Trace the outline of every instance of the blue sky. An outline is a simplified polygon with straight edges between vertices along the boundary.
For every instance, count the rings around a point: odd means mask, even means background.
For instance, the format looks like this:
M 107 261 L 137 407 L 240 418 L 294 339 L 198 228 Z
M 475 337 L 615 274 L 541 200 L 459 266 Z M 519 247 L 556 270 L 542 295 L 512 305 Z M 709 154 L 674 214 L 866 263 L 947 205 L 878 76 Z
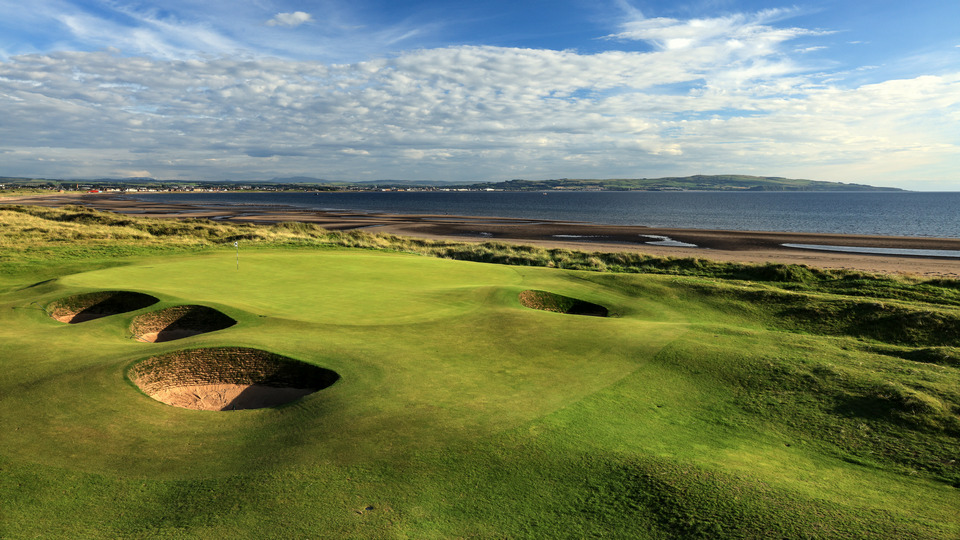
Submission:
M 721 0 L 682 2 L 611 0 L 444 2 L 215 0 L 154 2 L 45 0 L 0 1 L 0 174 L 55 177 L 136 176 L 188 179 L 258 179 L 302 175 L 332 179 L 501 180 L 513 178 L 626 177 L 732 173 L 787 176 L 926 189 L 960 190 L 960 2 L 822 1 L 791 3 Z

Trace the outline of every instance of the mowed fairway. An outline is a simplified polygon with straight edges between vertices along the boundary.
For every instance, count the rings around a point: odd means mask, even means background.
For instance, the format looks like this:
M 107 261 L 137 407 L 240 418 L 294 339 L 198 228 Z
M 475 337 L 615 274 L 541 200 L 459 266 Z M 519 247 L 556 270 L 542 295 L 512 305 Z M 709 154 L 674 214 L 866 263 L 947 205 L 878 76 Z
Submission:
M 150 258 L 35 283 L 24 277 L 0 278 L 0 369 L 0 537 L 370 537 L 397 538 L 504 537 L 906 537 L 955 538 L 960 536 L 960 493 L 953 464 L 924 469 L 887 451 L 916 438 L 926 459 L 947 461 L 950 432 L 904 431 L 895 444 L 877 440 L 882 422 L 816 403 L 822 389 L 855 388 L 905 372 L 928 385 L 923 394 L 946 408 L 935 418 L 956 418 L 957 366 L 912 362 L 865 350 L 855 338 L 778 330 L 768 313 L 728 293 L 721 297 L 702 293 L 710 279 L 611 274 L 475 263 L 359 250 L 278 250 L 241 251 L 238 269 L 234 252 Z M 260 348 L 337 372 L 338 382 L 287 406 L 241 411 L 199 411 L 167 406 L 142 393 L 127 377 L 127 369 L 147 357 L 185 349 L 222 346 Z M 161 344 L 133 340 L 130 325 L 136 315 L 182 304 L 211 306 L 238 321 L 228 328 Z M 45 307 L 64 297 L 99 290 L 136 291 L 159 298 L 151 307 L 76 324 L 63 324 L 47 316 Z M 532 288 L 604 305 L 611 317 L 569 315 L 525 308 L 518 294 Z

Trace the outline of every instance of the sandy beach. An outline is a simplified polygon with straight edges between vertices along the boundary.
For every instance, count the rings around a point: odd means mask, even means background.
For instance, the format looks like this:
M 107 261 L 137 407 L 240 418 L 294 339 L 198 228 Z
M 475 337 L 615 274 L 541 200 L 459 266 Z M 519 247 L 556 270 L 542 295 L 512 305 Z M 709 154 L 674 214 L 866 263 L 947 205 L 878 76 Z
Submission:
M 204 218 L 227 221 L 268 223 L 286 221 L 310 222 L 332 230 L 364 229 L 369 231 L 429 239 L 478 242 L 495 241 L 588 251 L 631 251 L 660 256 L 691 257 L 730 262 L 803 264 L 813 267 L 855 270 L 876 273 L 913 275 L 925 278 L 960 278 L 960 257 L 855 253 L 788 247 L 784 244 L 960 252 L 960 239 L 773 232 L 707 230 L 600 225 L 591 223 L 445 215 L 413 215 L 311 211 L 279 206 L 223 207 L 187 204 L 171 204 L 130 200 L 109 194 L 76 194 L 70 193 L 0 199 L 0 204 L 23 204 L 49 206 L 79 204 L 97 209 L 157 218 Z

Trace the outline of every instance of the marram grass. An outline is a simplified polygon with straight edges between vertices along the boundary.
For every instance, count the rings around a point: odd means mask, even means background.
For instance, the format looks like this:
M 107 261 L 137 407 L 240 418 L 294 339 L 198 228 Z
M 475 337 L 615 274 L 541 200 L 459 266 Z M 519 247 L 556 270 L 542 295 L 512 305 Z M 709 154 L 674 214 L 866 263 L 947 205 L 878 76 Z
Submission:
M 875 298 L 897 298 L 960 306 L 960 280 L 940 279 L 921 280 L 905 277 L 881 276 L 855 271 L 818 269 L 801 265 L 728 263 L 696 258 L 657 257 L 635 252 L 594 253 L 558 248 L 551 249 L 498 242 L 471 243 L 427 240 L 361 231 L 329 231 L 310 223 L 288 222 L 265 225 L 226 223 L 203 219 L 152 219 L 93 210 L 82 206 L 54 208 L 0 204 L 0 248 L 23 254 L 61 258 L 74 256 L 73 246 L 85 246 L 75 255 L 86 259 L 92 253 L 117 251 L 120 255 L 135 252 L 142 247 L 165 250 L 227 248 L 239 241 L 248 246 L 321 247 L 346 247 L 415 253 L 450 259 L 501 264 L 609 272 L 684 275 L 769 283 L 789 290 L 830 292 Z

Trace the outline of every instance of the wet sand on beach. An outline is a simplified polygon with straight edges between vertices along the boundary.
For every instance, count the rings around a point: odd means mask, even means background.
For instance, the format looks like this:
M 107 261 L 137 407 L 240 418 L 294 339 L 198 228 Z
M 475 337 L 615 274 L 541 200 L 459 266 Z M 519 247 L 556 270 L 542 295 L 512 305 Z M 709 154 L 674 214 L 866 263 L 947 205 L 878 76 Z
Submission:
M 617 252 L 622 251 L 641 252 L 656 256 L 691 257 L 729 262 L 803 264 L 813 267 L 854 270 L 875 273 L 914 275 L 925 278 L 960 278 L 960 258 L 869 254 L 823 251 L 785 247 L 781 244 L 800 244 L 881 248 L 960 251 L 960 239 L 775 232 L 706 230 L 603 225 L 591 223 L 445 215 L 419 215 L 318 211 L 267 205 L 222 206 L 194 204 L 176 204 L 132 200 L 109 194 L 76 194 L 70 193 L 0 199 L 0 204 L 24 204 L 46 206 L 81 204 L 93 208 L 148 217 L 171 218 L 205 218 L 224 221 L 269 223 L 287 221 L 310 222 L 331 230 L 346 230 L 362 228 L 368 231 L 439 240 L 480 242 L 494 241 L 587 251 Z M 658 242 L 658 237 L 666 237 L 670 240 L 698 246 L 654 245 L 647 242 Z

